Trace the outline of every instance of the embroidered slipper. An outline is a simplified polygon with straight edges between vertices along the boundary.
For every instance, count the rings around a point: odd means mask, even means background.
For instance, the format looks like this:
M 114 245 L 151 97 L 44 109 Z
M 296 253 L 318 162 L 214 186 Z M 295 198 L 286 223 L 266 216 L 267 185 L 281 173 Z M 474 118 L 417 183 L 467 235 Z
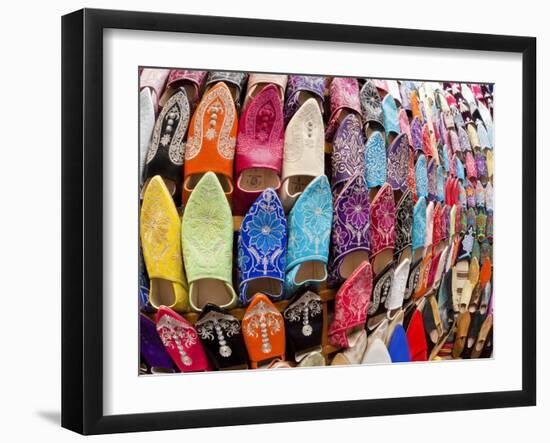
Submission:
M 402 107 L 399 111 L 398 118 L 399 122 L 400 132 L 406 134 L 410 143 L 411 143 L 412 137 L 408 114 Z
M 284 101 L 286 88 L 288 80 L 288 76 L 286 75 L 268 74 L 260 73 L 251 73 L 248 78 L 246 95 L 244 101 L 243 110 L 247 107 L 248 103 L 268 85 L 272 85 L 276 88 L 280 101 L 281 111 Z
M 189 70 L 171 69 L 168 77 L 165 90 L 160 100 L 160 105 L 164 106 L 171 96 L 179 90 L 183 90 L 189 102 L 191 108 L 196 104 L 200 97 L 207 75 L 207 71 Z
M 143 96 L 150 96 L 152 108 L 155 114 L 158 112 L 161 98 L 163 94 L 170 71 L 169 69 L 144 68 L 140 75 L 139 82 L 140 96 L 145 90 L 149 92 Z
M 140 149 L 140 185 L 143 181 L 145 164 L 148 150 L 151 140 L 156 117 L 159 107 L 159 99 L 164 89 L 169 70 L 165 69 L 154 69 L 144 68 L 140 75 L 139 113 L 140 123 L 140 133 L 139 137 Z
M 471 321 L 468 333 L 468 338 L 467 338 L 465 350 L 463 354 L 463 357 L 471 358 L 471 354 L 475 343 L 479 334 L 482 325 L 485 318 L 483 315 L 478 312 L 473 312 L 475 313 L 471 313 Z
M 313 352 L 308 354 L 299 362 L 298 367 L 317 367 L 326 366 L 326 361 L 324 356 L 319 352 Z
M 382 98 L 387 94 L 388 94 L 389 89 L 388 85 L 387 80 L 383 79 L 373 79 L 372 81 L 376 87 L 379 93 Z
M 453 308 L 455 312 L 459 312 L 461 303 L 463 290 L 465 286 L 468 281 L 469 269 L 469 264 L 467 260 L 460 260 L 452 269 L 452 292 Z
M 156 315 L 156 329 L 168 353 L 181 372 L 192 372 L 209 371 L 211 368 L 206 356 L 203 346 L 194 327 L 186 320 L 169 308 L 161 306 Z
M 416 193 L 418 197 L 428 198 L 428 181 L 427 166 L 426 157 L 422 154 L 420 154 L 416 162 L 415 171 Z
M 469 124 L 466 126 L 466 130 L 472 149 L 477 150 L 481 149 L 481 146 L 478 133 L 476 128 L 474 124 Z
M 207 91 L 203 96 L 191 120 L 185 153 L 183 195 L 183 203 L 187 202 L 191 193 L 195 188 L 204 174 L 210 171 L 215 173 L 227 198 L 231 199 L 233 191 L 233 167 L 237 130 L 237 114 L 230 90 L 225 83 L 220 82 Z
M 476 152 L 475 157 L 476 166 L 478 173 L 478 177 L 481 182 L 482 183 L 486 183 L 488 178 L 488 171 L 485 157 L 482 153 L 478 152 Z
M 140 216 L 140 237 L 144 259 L 150 280 L 149 302 L 156 309 L 163 305 L 181 312 L 187 311 L 189 307 L 187 284 L 183 269 L 183 263 L 180 236 L 181 226 L 180 219 L 172 198 L 161 177 L 156 175 L 149 182 L 145 190 Z
M 493 187 L 491 183 L 492 182 L 488 182 L 485 188 L 485 206 L 487 210 L 488 211 L 492 212 L 494 209 L 494 194 Z
M 395 245 L 395 255 L 397 263 L 401 263 L 406 259 L 412 258 L 412 237 L 413 217 L 414 199 L 411 191 L 407 190 L 401 197 L 397 205 L 395 212 L 396 225 L 395 230 L 396 234 Z
M 384 132 L 384 112 L 382 108 L 382 102 L 376 87 L 372 81 L 367 79 L 362 87 L 360 91 L 360 101 L 363 120 L 365 123 L 365 133 L 370 139 L 370 131 L 373 130 L 381 132 Z
M 360 118 L 354 114 L 350 114 L 344 118 L 335 133 L 333 143 L 332 164 L 332 176 L 331 183 L 334 195 L 338 196 L 345 184 L 349 182 L 351 178 L 358 174 L 365 176 L 365 147 Z
M 479 358 L 486 344 L 488 336 L 491 331 L 493 327 L 493 315 L 489 314 L 485 319 L 482 324 L 480 329 L 479 334 L 475 343 L 471 354 L 471 358 Z
M 461 292 L 459 306 L 459 312 L 462 313 L 467 311 L 472 297 L 474 287 L 473 287 L 472 283 L 468 280 L 464 283 L 464 285 Z
M 401 107 L 409 113 L 411 113 L 412 108 L 411 107 L 411 101 L 410 97 L 412 92 L 415 88 L 413 82 L 405 80 L 399 80 L 399 88 L 401 100 Z
M 333 216 L 332 199 L 330 185 L 326 176 L 322 175 L 311 182 L 297 200 L 288 217 L 288 241 L 286 263 L 285 292 L 287 298 L 305 285 L 317 285 L 326 280 L 331 228 Z
M 410 356 L 410 361 L 427 361 L 427 345 L 422 314 L 417 308 L 413 308 L 411 317 L 406 328 L 406 333 Z
M 411 109 L 412 117 L 414 118 L 418 118 L 422 124 L 424 122 L 424 118 L 423 113 L 421 109 L 421 105 L 419 97 L 419 94 L 417 90 L 414 90 L 411 94 Z
M 411 130 L 411 138 L 410 143 L 415 153 L 423 150 L 422 127 L 422 125 L 418 117 L 412 119 L 410 126 Z
M 361 364 L 384 364 L 391 363 L 392 361 L 391 357 L 382 339 L 376 338 L 370 343 L 368 345 L 364 355 L 361 361 Z
M 218 83 L 223 82 L 228 88 L 233 99 L 236 108 L 239 109 L 241 101 L 241 95 L 248 76 L 246 73 L 240 72 L 212 71 L 210 71 L 206 83 L 205 96 L 209 91 L 211 87 L 216 87 Z
M 185 93 L 180 90 L 173 95 L 167 102 L 160 113 L 154 127 L 151 140 L 145 161 L 144 177 L 146 181 L 157 175 L 161 176 L 165 181 L 171 195 L 174 196 L 181 189 L 183 163 L 185 146 L 185 139 L 189 122 L 190 112 L 189 102 Z
M 410 267 L 410 258 L 405 258 L 395 269 L 391 286 L 391 289 L 385 301 L 385 307 L 387 311 L 387 315 L 389 319 L 393 319 L 402 309 Z
M 350 180 L 336 198 L 334 204 L 331 237 L 332 244 L 330 252 L 328 286 L 335 287 L 351 275 L 354 270 L 364 261 L 368 261 L 370 250 L 370 244 L 369 225 L 370 227 L 368 192 L 363 175 L 358 174 Z
M 465 348 L 468 336 L 468 332 L 470 325 L 471 321 L 471 317 L 470 313 L 466 310 L 465 312 L 461 313 L 458 317 L 453 348 L 452 349 L 452 358 L 456 359 L 460 358 Z
M 371 259 L 374 277 L 373 291 L 369 308 L 368 314 L 375 323 L 369 322 L 369 329 L 373 328 L 378 316 L 385 314 L 385 302 L 390 292 L 394 270 L 393 260 L 395 240 L 396 236 L 395 229 L 395 205 L 393 191 L 387 182 L 379 191 L 373 200 L 370 206 L 370 215 L 371 219 L 369 231 L 371 250 Z
M 151 372 L 174 372 L 174 365 L 171 358 L 158 334 L 155 324 L 150 318 L 140 313 L 140 355 L 148 366 L 151 368 Z
M 335 131 L 347 115 L 354 114 L 360 119 L 361 113 L 361 109 L 359 93 L 359 85 L 356 78 L 344 77 L 333 77 L 329 89 L 330 108 L 331 112 L 327 125 L 325 136 L 327 141 L 332 141 Z
M 431 158 L 428 163 L 427 169 L 428 185 L 428 200 L 435 202 L 437 199 L 437 164 L 434 158 Z
M 443 333 L 443 330 L 437 302 L 434 295 L 428 295 L 426 298 L 422 312 L 424 327 L 426 335 L 426 340 L 429 354 L 433 348 L 439 341 Z
M 479 180 L 478 179 L 477 184 L 475 190 L 476 207 L 479 208 L 484 208 L 485 206 L 485 189 Z
M 489 110 L 483 103 L 479 103 L 479 114 L 482 121 L 486 128 L 489 141 L 490 145 L 494 147 L 494 131 L 493 120 Z
M 335 296 L 334 316 L 329 326 L 328 337 L 329 343 L 337 347 L 341 347 L 345 348 L 350 347 L 350 342 L 349 337 L 358 330 L 364 329 L 364 325 L 367 317 L 367 312 L 371 297 L 372 285 L 372 272 L 370 263 L 365 261 L 360 264 L 342 285 Z
M 287 224 L 281 203 L 276 193 L 271 189 L 267 189 L 259 196 L 245 216 L 242 223 L 238 239 L 239 294 L 241 303 L 245 306 L 256 293 L 264 293 L 273 300 L 282 299 L 284 291 L 285 268 L 286 264 Z
M 256 369 L 259 363 L 262 363 L 270 359 L 279 358 L 284 361 L 285 359 L 285 330 L 283 317 L 266 295 L 258 293 L 252 299 L 244 315 L 242 322 L 242 329 L 245 343 L 249 356 L 251 369 Z
M 388 144 L 392 143 L 394 139 L 400 132 L 397 107 L 395 100 L 389 93 L 382 99 L 382 107 L 384 119 L 384 126 L 388 143 Z
M 293 116 L 286 128 L 284 142 L 284 154 L 281 179 L 282 179 L 280 194 L 285 211 L 289 211 L 298 197 L 312 180 L 316 177 L 324 174 L 324 129 L 322 116 L 318 105 L 315 99 L 311 98 L 304 103 Z
M 479 277 L 479 281 L 482 287 L 484 288 L 490 281 L 491 280 L 492 268 L 491 260 L 487 259 L 483 262 L 483 263 L 480 270 Z
M 195 324 L 195 328 L 205 348 L 207 354 L 210 360 L 217 369 L 247 369 L 248 357 L 245 347 L 240 323 L 238 319 L 223 309 L 213 304 L 208 303 L 204 308 L 199 318 Z
M 409 152 L 409 144 L 407 134 L 399 134 L 394 140 L 388 148 L 387 163 L 387 181 L 391 186 L 394 191 L 398 191 L 405 192 L 407 188 L 408 182 Z
M 186 272 L 189 283 L 189 296 L 191 308 L 199 313 L 208 302 L 227 309 L 233 308 L 238 300 L 232 284 L 233 221 L 230 207 L 225 197 L 224 192 L 214 172 L 207 172 L 197 184 L 185 208 L 182 220 L 182 234 L 181 238 Z
M 492 145 L 486 128 L 482 121 L 479 118 L 476 122 L 476 126 L 480 145 L 482 150 L 483 149 L 487 149 L 491 150 L 492 149 Z
M 491 282 L 489 282 L 483 287 L 482 294 L 481 302 L 480 304 L 479 311 L 481 314 L 485 314 L 488 310 L 489 304 L 491 303 L 492 297 L 492 287 Z
M 311 291 L 307 291 L 288 306 L 285 310 L 283 314 L 285 321 L 285 325 L 288 348 L 287 353 L 294 358 L 295 361 L 299 362 L 313 351 L 321 351 L 323 323 L 323 315 L 322 302 L 319 295 Z
M 452 291 L 452 276 L 453 274 L 451 268 L 445 272 L 438 290 L 438 308 L 443 332 L 445 333 L 449 332 L 451 326 L 454 321 L 454 315 Z
M 402 325 L 397 325 L 394 330 L 389 343 L 388 347 L 388 351 L 390 355 L 392 363 L 405 362 L 410 362 L 411 360 L 409 348 L 405 330 Z
M 477 239 L 480 243 L 484 241 L 486 237 L 485 232 L 486 234 L 487 215 L 481 211 L 477 214 L 476 219 L 476 225 Z
M 396 103 L 400 108 L 402 105 L 402 101 L 399 84 L 397 80 L 392 80 L 388 79 L 387 81 L 386 79 L 387 90 L 388 94 L 394 97 Z
M 284 127 L 282 109 L 279 93 L 275 85 L 269 85 L 260 91 L 251 99 L 240 117 L 236 147 L 235 168 L 235 175 L 237 179 L 234 200 L 234 214 L 244 214 L 263 191 L 268 188 L 278 190 L 280 186 L 280 175 L 282 166 Z
M 492 179 L 494 174 L 494 157 L 492 149 L 485 152 L 486 157 L 485 161 L 487 177 L 488 179 Z
M 286 92 L 286 96 L 284 108 L 285 124 L 288 124 L 296 112 L 311 98 L 316 105 L 318 110 L 322 112 L 324 108 L 324 95 L 326 79 L 320 76 L 289 75 Z M 323 142 L 324 144 L 324 135 Z
M 365 167 L 365 177 L 367 185 L 370 189 L 382 186 L 386 181 L 387 175 L 386 165 L 387 166 L 385 142 L 382 134 L 378 131 L 372 132 L 365 145 L 365 157 L 364 161 Z
M 368 343 L 366 331 L 364 329 L 354 334 L 356 335 L 353 346 L 351 346 L 336 354 L 331 363 L 332 366 L 360 364 L 367 347 L 367 343 Z

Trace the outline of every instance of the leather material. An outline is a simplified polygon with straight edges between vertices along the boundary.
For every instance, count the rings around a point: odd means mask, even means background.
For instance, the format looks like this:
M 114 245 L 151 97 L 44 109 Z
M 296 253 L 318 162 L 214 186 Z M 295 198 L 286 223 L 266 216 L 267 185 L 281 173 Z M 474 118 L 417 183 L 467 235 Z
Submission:
M 242 113 L 239 121 L 235 161 L 235 175 L 237 179 L 234 201 L 243 209 L 240 213 L 246 212 L 262 191 L 269 187 L 279 190 L 280 182 L 279 176 L 281 172 L 284 142 L 284 127 L 282 109 L 279 93 L 275 85 L 268 85 L 259 92 L 248 104 Z M 263 189 L 251 192 L 243 182 L 243 171 L 257 168 L 273 170 L 277 177 L 277 184 L 269 186 L 264 182 Z
M 139 127 L 140 132 L 139 135 L 139 141 L 140 145 L 139 150 L 139 168 L 140 185 L 143 184 L 144 178 L 144 172 L 147 154 L 151 140 L 154 126 L 155 126 L 155 107 L 152 98 L 150 88 L 145 88 L 140 92 L 139 101 L 140 124 Z
M 416 192 L 419 197 L 428 198 L 428 183 L 427 164 L 425 156 L 422 154 L 420 154 L 417 160 L 415 169 L 416 187 Z
M 330 141 L 339 125 L 342 115 L 345 111 L 353 113 L 360 117 L 361 111 L 359 93 L 359 85 L 356 78 L 344 77 L 334 77 L 331 82 L 329 90 L 330 106 L 331 113 L 328 121 L 326 133 L 326 139 Z
M 149 367 L 154 368 L 161 368 L 166 371 L 170 372 L 174 372 L 174 365 L 170 356 L 167 352 L 157 332 L 155 324 L 150 318 L 142 314 L 139 315 L 140 321 L 140 355 Z
M 334 346 L 346 348 L 350 346 L 348 334 L 354 328 L 361 327 L 365 324 L 372 291 L 372 272 L 370 262 L 364 261 L 349 277 L 342 285 L 335 296 L 335 306 L 334 316 L 329 326 L 328 337 L 330 343 Z
M 269 74 L 257 73 L 251 73 L 248 78 L 247 87 L 247 91 L 244 103 L 244 108 L 246 108 L 251 99 L 260 91 L 269 85 L 273 85 L 277 90 L 280 100 L 282 106 L 284 102 L 285 92 L 288 80 L 288 76 L 286 75 Z
M 232 285 L 233 222 L 230 207 L 226 199 L 222 188 L 214 172 L 208 172 L 201 179 L 195 188 L 185 208 L 182 221 L 182 234 L 181 238 L 186 271 L 189 284 L 190 303 L 193 310 L 198 311 L 208 302 L 217 304 L 224 308 L 231 309 L 236 303 L 236 295 Z M 200 289 L 201 280 L 213 280 L 222 282 L 217 289 L 218 293 L 214 293 L 211 288 Z
M 207 71 L 171 69 L 167 81 L 167 89 L 175 89 L 189 85 L 192 87 L 188 89 L 186 87 L 187 97 L 191 105 L 194 105 L 200 97 L 207 75 Z M 192 93 L 188 92 L 192 91 Z
M 156 113 L 159 105 L 160 96 L 161 98 L 170 70 L 166 69 L 144 68 L 141 73 L 139 83 L 140 81 L 140 90 L 147 88 L 151 90 L 151 95 L 155 110 Z
M 378 131 L 374 131 L 368 139 L 365 145 L 365 177 L 368 187 L 371 188 L 381 186 L 386 182 L 387 173 L 386 168 L 387 164 L 385 143 L 383 135 Z
M 211 369 L 202 344 L 195 329 L 189 322 L 167 307 L 161 306 L 158 311 L 156 317 L 156 327 L 159 335 L 170 356 L 181 372 L 196 372 L 207 371 Z
M 324 92 L 326 80 L 325 77 L 319 76 L 289 75 L 288 80 L 284 110 L 285 124 L 288 124 L 289 122 L 302 105 L 303 100 L 308 101 L 308 97 L 313 98 L 315 103 L 321 112 L 323 111 L 324 96 Z
M 321 347 L 323 323 L 323 309 L 321 299 L 319 295 L 311 291 L 307 291 L 290 304 L 284 311 L 283 316 L 285 320 L 286 334 L 288 346 L 288 354 L 292 356 L 295 360 L 299 360 L 304 354 L 313 350 L 319 350 Z
M 242 91 L 247 80 L 248 74 L 241 72 L 211 71 L 210 71 L 206 81 L 206 87 L 209 88 L 213 85 L 215 85 L 220 82 L 224 82 L 227 86 L 232 87 L 236 89 L 236 95 L 233 99 L 236 107 L 239 108 L 240 106 L 240 99 Z
M 374 83 L 370 80 L 366 80 L 360 91 L 360 98 L 363 121 L 367 124 L 374 124 L 377 130 L 384 130 L 384 113 L 382 107 L 382 101 Z
M 296 183 L 291 182 L 293 177 L 302 176 L 312 179 L 324 174 L 324 129 L 322 116 L 316 101 L 311 98 L 304 103 L 293 116 L 286 128 L 284 142 L 284 154 L 281 177 L 282 181 L 280 195 L 284 208 L 288 212 L 308 183 L 301 179 Z
M 317 285 L 326 279 L 331 229 L 333 214 L 331 190 L 327 177 L 323 175 L 314 179 L 300 196 L 288 216 L 288 241 L 286 263 L 285 293 L 287 297 L 294 293 L 299 288 L 308 284 Z M 323 276 L 314 278 L 310 275 L 298 275 L 303 264 L 307 269 L 307 264 L 312 262 L 320 262 L 324 270 Z
M 391 357 L 384 343 L 380 338 L 376 338 L 368 345 L 367 349 L 363 358 L 361 362 L 363 364 L 382 364 L 391 363 Z
M 152 281 L 156 279 L 169 281 L 171 288 L 171 304 L 158 292 L 158 285 L 151 284 L 149 300 L 153 307 L 158 308 L 161 303 L 180 312 L 188 310 L 188 301 L 187 282 L 184 274 L 180 235 L 181 228 L 180 219 L 172 198 L 161 177 L 156 175 L 149 182 L 145 190 L 140 215 L 140 237 L 144 259 L 149 277 Z
M 283 317 L 266 295 L 258 293 L 252 299 L 246 311 L 242 321 L 242 329 L 245 342 L 252 368 L 257 368 L 259 362 L 278 357 L 282 360 L 285 360 L 285 330 Z
M 146 178 L 150 178 L 156 175 L 160 175 L 164 178 L 171 180 L 175 183 L 176 189 L 180 189 L 182 178 L 182 167 L 184 158 L 185 144 L 185 137 L 187 133 L 190 115 L 190 109 L 188 100 L 184 91 L 178 91 L 169 99 L 162 109 L 156 121 L 152 135 L 151 143 L 147 154 L 144 173 Z
M 406 258 L 395 268 L 390 292 L 385 302 L 385 306 L 388 311 L 396 310 L 403 306 L 404 297 L 411 264 L 409 259 Z
M 413 217 L 414 199 L 411 191 L 407 190 L 401 197 L 396 208 L 396 228 L 395 251 L 396 255 L 400 253 L 412 244 L 412 233 Z
M 338 284 L 343 280 L 340 269 L 341 264 L 347 255 L 355 251 L 363 251 L 370 254 L 370 242 L 369 229 L 370 223 L 369 210 L 368 191 L 363 175 L 357 175 L 350 180 L 337 197 L 334 203 L 333 218 L 333 222 L 331 234 L 332 245 L 331 250 L 331 257 L 329 261 L 329 276 L 328 280 L 329 286 L 333 287 Z
M 422 315 L 418 309 L 415 310 L 412 316 L 406 332 L 411 361 L 427 361 L 427 345 L 423 321 Z
M 413 252 L 419 248 L 423 248 L 425 243 L 426 229 L 426 214 L 427 208 L 426 201 L 424 197 L 420 197 L 414 207 L 413 216 L 412 244 Z
M 390 355 L 392 363 L 406 362 L 410 362 L 411 360 L 409 348 L 406 333 L 402 325 L 397 325 L 395 328 L 388 347 L 388 351 Z
M 393 192 L 390 186 L 386 183 L 378 192 L 371 202 L 370 209 L 370 224 L 369 231 L 370 235 L 371 257 L 371 261 L 379 253 L 387 249 L 393 250 L 395 243 L 396 236 L 395 227 L 395 204 Z
M 384 125 L 386 134 L 394 133 L 396 136 L 400 131 L 399 124 L 397 107 L 394 99 L 392 95 L 387 94 L 382 101 L 382 107 L 384 118 Z
M 409 158 L 409 148 L 408 137 L 404 134 L 400 134 L 388 148 L 387 163 L 387 181 L 394 190 L 399 190 L 403 192 L 407 189 Z
M 287 231 L 287 225 L 281 202 L 273 189 L 267 189 L 261 194 L 248 211 L 242 222 L 238 243 L 239 289 L 239 296 L 242 304 L 248 304 L 250 297 L 254 295 L 248 287 L 257 279 L 262 279 L 267 286 L 262 292 L 275 300 L 283 297 L 286 261 Z
M 207 354 L 210 360 L 217 369 L 224 369 L 234 367 L 242 367 L 248 364 L 248 356 L 245 347 L 240 323 L 238 319 L 230 314 L 225 310 L 213 304 L 207 304 L 204 308 L 199 318 L 195 324 L 196 331 L 204 346 Z
M 185 153 L 184 174 L 184 203 L 186 203 L 192 190 L 194 189 L 193 176 L 203 174 L 209 171 L 224 176 L 227 183 L 225 191 L 226 197 L 230 199 L 233 191 L 232 179 L 233 175 L 233 167 L 237 130 L 237 114 L 231 93 L 225 83 L 219 82 L 204 94 L 191 120 Z
M 332 177 L 331 182 L 334 192 L 337 194 L 348 181 L 356 174 L 365 175 L 365 146 L 360 119 L 354 114 L 347 115 L 338 128 L 334 137 L 333 145 L 332 164 Z

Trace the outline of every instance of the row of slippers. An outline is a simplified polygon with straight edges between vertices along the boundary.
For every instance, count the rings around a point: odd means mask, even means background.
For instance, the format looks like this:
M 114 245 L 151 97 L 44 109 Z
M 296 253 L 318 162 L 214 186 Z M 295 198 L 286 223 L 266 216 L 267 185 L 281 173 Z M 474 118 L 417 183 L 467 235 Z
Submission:
M 450 196 L 449 204 L 428 202 L 421 196 L 414 205 L 411 192 L 404 193 L 396 206 L 392 189 L 387 183 L 382 186 L 370 203 L 362 175 L 356 175 L 343 189 L 333 205 L 331 189 L 327 178 L 323 175 L 310 182 L 287 217 L 276 193 L 271 188 L 263 191 L 242 221 L 236 241 L 239 302 L 245 306 L 256 292 L 266 293 L 272 300 L 288 299 L 307 285 L 319 285 L 327 279 L 330 287 L 337 288 L 351 273 L 362 257 L 372 261 L 376 277 L 387 275 L 390 280 L 384 283 L 390 287 L 396 265 L 408 256 L 415 264 L 429 256 L 426 252 L 450 239 L 462 238 L 456 251 L 460 256 L 491 255 L 492 229 L 492 212 L 481 208 L 462 208 L 455 196 Z M 208 302 L 230 309 L 237 304 L 237 295 L 233 289 L 234 247 L 233 217 L 216 174 L 209 172 L 202 177 L 186 206 L 181 220 L 164 181 L 158 176 L 151 180 L 144 194 L 140 220 L 141 245 L 151 283 L 148 297 L 153 308 L 164 305 L 181 312 L 189 310 L 200 311 Z M 378 297 L 384 278 L 377 278 L 375 308 L 379 305 Z
M 487 260 L 481 268 L 475 258 L 469 262 L 463 259 L 445 273 L 435 291 L 404 304 L 405 283 L 398 273 L 391 295 L 385 305 L 384 319 L 372 330 L 366 320 L 372 292 L 372 272 L 369 262 L 363 262 L 336 293 L 333 312 L 329 312 L 328 341 L 342 352 L 325 357 L 322 351 L 322 341 L 324 314 L 320 295 L 310 291 L 299 295 L 280 313 L 265 294 L 255 294 L 241 322 L 228 311 L 212 304 L 207 305 L 194 325 L 170 309 L 163 306 L 158 310 L 154 321 L 142 314 L 140 318 L 141 356 L 151 372 L 170 372 L 175 369 L 184 372 L 265 367 L 272 368 L 290 367 L 408 362 L 455 358 L 474 358 L 491 355 L 493 316 L 491 290 L 491 263 Z
M 414 158 L 422 176 L 429 177 L 418 186 L 430 185 L 446 173 L 464 179 L 464 167 L 469 180 L 479 179 L 484 183 L 492 174 L 492 116 L 486 104 L 493 101 L 487 85 L 469 85 L 366 80 L 361 87 L 359 79 L 250 74 L 244 110 L 239 120 L 237 108 L 247 78 L 246 74 L 175 70 L 145 70 L 142 74 L 140 98 L 149 100 L 149 106 L 142 103 L 141 146 L 146 180 L 161 174 L 173 195 L 179 192 L 183 181 L 183 201 L 187 201 L 202 174 L 208 170 L 217 173 L 228 199 L 233 198 L 233 176 L 236 184 L 233 213 L 245 213 L 262 190 L 268 187 L 279 190 L 285 211 L 289 211 L 299 194 L 311 179 L 325 173 L 325 138 L 334 144 L 332 185 L 345 180 L 360 167 L 364 170 L 369 187 L 379 186 L 386 181 L 386 173 L 402 172 L 401 177 L 388 177 L 387 181 L 401 186 L 406 168 L 414 169 Z M 167 97 L 156 122 L 154 117 L 159 97 Z M 330 114 L 325 127 L 322 114 L 325 103 L 330 103 Z M 352 150 L 347 148 L 348 141 L 361 146 Z M 153 124 L 144 124 L 145 115 L 152 119 Z M 409 181 L 414 181 L 414 174 L 409 173 Z M 434 188 L 426 195 L 436 195 Z M 330 99 L 325 101 L 325 88 Z M 386 142 L 389 146 L 386 162 Z M 417 189 L 409 184 L 414 193 Z

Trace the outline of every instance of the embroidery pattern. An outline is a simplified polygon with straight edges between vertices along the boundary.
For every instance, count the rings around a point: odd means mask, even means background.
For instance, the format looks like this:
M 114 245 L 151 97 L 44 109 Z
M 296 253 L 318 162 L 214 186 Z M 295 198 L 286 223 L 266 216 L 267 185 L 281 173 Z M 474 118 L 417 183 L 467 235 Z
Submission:
M 360 99 L 363 118 L 365 122 L 373 121 L 378 123 L 384 128 L 384 114 L 382 108 L 382 103 L 375 85 L 369 80 L 367 79 L 360 92 Z
M 284 109 L 285 122 L 288 122 L 299 108 L 301 104 L 300 101 L 300 92 L 308 92 L 312 94 L 322 102 L 324 97 L 325 77 L 317 76 L 290 75 L 288 79 L 287 89 L 286 90 L 287 94 Z
M 183 140 L 187 131 L 190 113 L 189 103 L 184 92 L 180 91 L 171 97 L 162 110 L 155 124 L 151 143 L 147 155 L 146 164 L 150 163 L 155 157 L 160 145 L 165 149 L 168 148 L 168 155 L 171 162 L 176 165 L 182 165 L 184 156 L 185 145 Z
M 157 330 L 164 346 L 173 351 L 177 350 L 182 363 L 186 366 L 191 366 L 193 361 L 188 352 L 189 348 L 197 344 L 198 335 L 191 325 L 187 325 L 168 315 L 162 316 L 157 324 Z
M 236 140 L 231 134 L 236 118 L 236 112 L 234 103 L 230 93 L 227 87 L 215 87 L 208 91 L 200 102 L 194 116 L 193 123 L 193 134 L 188 139 L 185 154 L 185 160 L 190 160 L 197 156 L 202 146 L 203 139 L 210 141 L 217 139 L 217 149 L 220 155 L 225 159 L 232 160 L 234 155 Z M 205 117 L 208 116 L 208 129 L 204 132 Z
M 349 114 L 342 122 L 338 128 L 334 137 L 332 160 L 332 185 L 333 187 L 340 183 L 348 180 L 356 174 L 360 174 L 364 175 L 365 161 L 365 149 L 360 120 L 355 114 Z
M 302 322 L 301 334 L 307 337 L 311 336 L 313 332 L 313 328 L 309 323 L 311 318 L 314 318 L 322 314 L 322 305 L 320 296 L 312 292 L 307 292 L 288 307 L 284 312 L 284 318 L 293 323 Z
M 195 326 L 198 334 L 202 340 L 206 340 L 213 341 L 217 339 L 219 347 L 218 351 L 221 356 L 226 358 L 231 356 L 233 351 L 229 345 L 227 344 L 226 337 L 231 337 L 240 334 L 241 328 L 239 321 L 234 316 L 213 311 L 211 311 L 196 322 Z
M 389 148 L 387 163 L 388 161 L 387 170 L 387 180 L 394 190 L 406 191 L 407 183 L 409 160 L 409 144 L 406 134 L 400 134 L 394 141 Z
M 387 176 L 386 168 L 387 164 L 385 143 L 382 134 L 376 130 L 369 138 L 366 143 L 365 150 L 365 176 L 368 187 L 370 188 L 383 185 L 386 181 L 386 174 Z
M 387 248 L 393 248 L 395 243 L 396 236 L 395 225 L 395 205 L 392 188 L 388 185 L 384 185 L 380 190 L 374 199 L 370 207 L 370 215 L 371 219 L 370 228 L 370 240 L 372 256 Z
M 323 164 L 324 158 L 324 143 L 323 122 L 321 113 L 316 103 L 312 102 L 306 102 L 296 113 L 288 124 L 285 134 L 284 153 L 284 163 L 296 163 L 300 161 L 304 155 L 305 150 L 310 152 L 306 155 L 308 159 L 312 158 L 311 151 L 316 153 L 315 164 Z
M 261 350 L 264 354 L 269 354 L 272 350 L 272 344 L 270 343 L 269 336 L 273 337 L 283 329 L 283 320 L 281 315 L 275 307 L 260 300 L 251 310 L 246 313 L 243 319 L 244 332 L 247 336 L 257 338 L 261 336 L 262 341 Z
M 412 193 L 408 190 L 402 197 L 396 209 L 396 235 L 395 246 L 396 252 L 400 252 L 411 244 L 412 240 L 413 210 L 414 203 Z
M 380 277 L 374 285 L 372 292 L 371 302 L 369 306 L 367 314 L 370 315 L 374 315 L 379 309 L 379 307 L 384 305 L 390 292 L 393 280 L 394 270 L 392 266 Z

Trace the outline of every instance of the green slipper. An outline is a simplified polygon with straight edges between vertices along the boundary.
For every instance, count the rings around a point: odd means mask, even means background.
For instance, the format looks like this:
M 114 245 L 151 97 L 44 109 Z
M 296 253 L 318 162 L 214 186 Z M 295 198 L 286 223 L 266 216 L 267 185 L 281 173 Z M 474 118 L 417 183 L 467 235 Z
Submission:
M 208 172 L 200 180 L 192 192 L 184 211 L 182 222 L 182 245 L 184 261 L 189 287 L 189 299 L 192 310 L 200 312 L 207 303 L 215 304 L 222 308 L 229 309 L 235 306 L 237 299 L 232 283 L 233 220 L 231 210 L 222 187 L 216 175 L 212 172 Z

